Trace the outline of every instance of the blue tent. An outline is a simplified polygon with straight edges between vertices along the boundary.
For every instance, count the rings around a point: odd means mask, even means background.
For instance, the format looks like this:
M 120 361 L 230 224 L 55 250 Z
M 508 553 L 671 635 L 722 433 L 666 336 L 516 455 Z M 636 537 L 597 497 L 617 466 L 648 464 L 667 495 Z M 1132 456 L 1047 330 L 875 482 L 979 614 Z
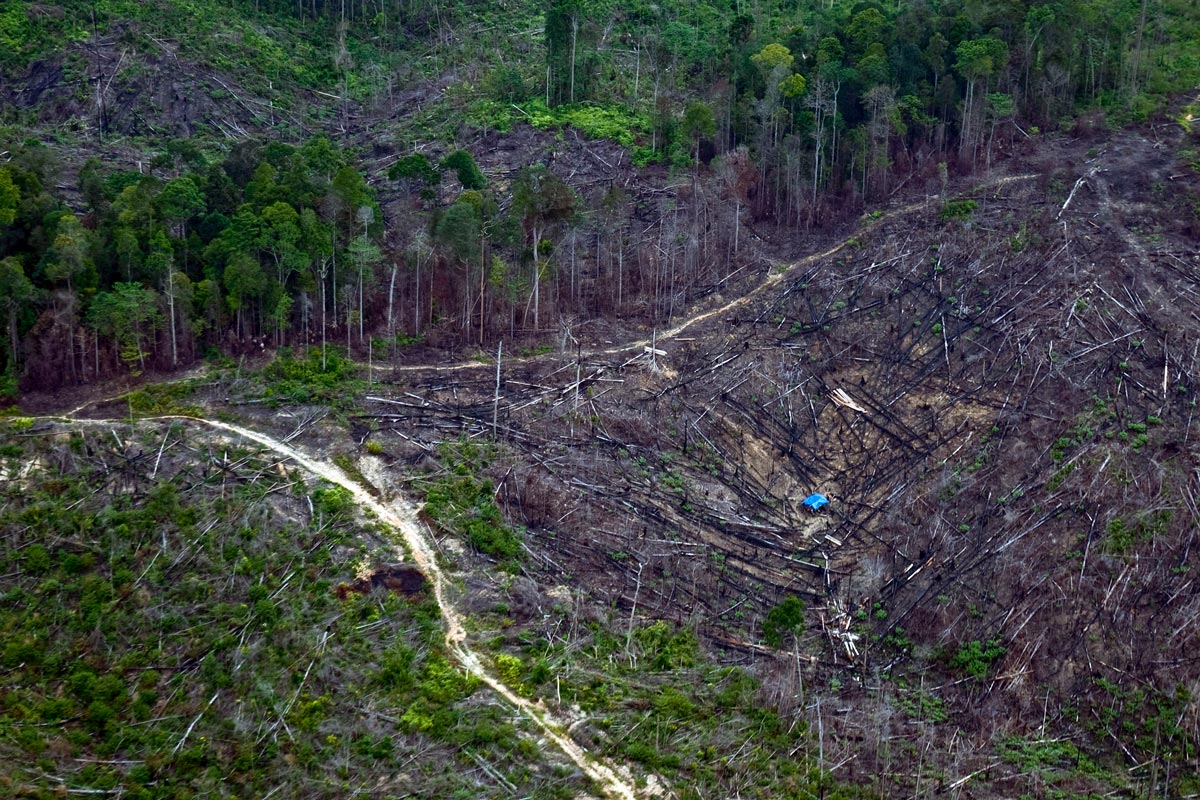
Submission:
M 803 505 L 813 510 L 818 510 L 830 502 L 829 498 L 822 494 L 818 493 L 810 494 L 803 502 Z

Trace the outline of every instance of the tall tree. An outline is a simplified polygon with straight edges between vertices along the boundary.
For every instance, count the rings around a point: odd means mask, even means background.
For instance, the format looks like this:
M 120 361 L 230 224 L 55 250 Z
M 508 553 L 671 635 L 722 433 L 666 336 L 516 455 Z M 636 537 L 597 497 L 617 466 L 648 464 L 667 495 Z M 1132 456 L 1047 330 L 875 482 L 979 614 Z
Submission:
M 128 368 L 136 373 L 145 370 L 146 346 L 160 317 L 154 292 L 138 283 L 119 282 L 114 284 L 111 291 L 99 293 L 93 301 L 89 310 L 89 321 L 99 334 L 112 338 L 118 349 L 119 358 Z
M 51 248 L 47 254 L 46 277 L 56 283 L 65 283 L 68 290 L 73 292 L 81 277 L 94 269 L 92 254 L 92 233 L 82 225 L 79 219 L 73 214 L 67 213 L 60 217 Z
M 476 204 L 460 199 L 448 208 L 440 217 L 435 228 L 435 236 L 437 241 L 454 262 L 464 269 L 463 290 L 463 329 L 469 330 L 471 323 L 470 302 L 472 282 L 470 278 L 471 266 L 479 260 L 480 252 L 481 226 L 482 221 Z
M 173 249 L 164 231 L 160 227 L 151 237 L 146 262 L 146 268 L 151 277 L 157 280 L 168 309 L 168 323 L 172 368 L 177 367 L 179 359 L 178 351 L 177 301 L 179 297 L 177 279 L 181 276 L 186 281 L 186 276 L 179 275 L 175 267 Z
M 711 107 L 702 102 L 696 101 L 689 104 L 686 108 L 681 126 L 683 134 L 691 140 L 692 146 L 693 159 L 698 168 L 700 158 L 700 144 L 705 139 L 711 139 L 716 133 L 716 121 Z
M 171 233 L 178 238 L 186 238 L 186 223 L 193 218 L 203 214 L 206 206 L 204 195 L 192 177 L 184 176 L 172 180 L 164 185 L 157 198 L 159 213 L 163 220 L 176 229 Z
M 571 189 L 544 165 L 539 164 L 522 169 L 513 185 L 513 210 L 523 221 L 533 261 L 533 274 L 531 302 L 533 307 L 535 329 L 540 329 L 540 290 L 543 277 L 543 265 L 540 259 L 544 237 L 557 225 L 573 217 L 576 210 L 576 198 Z
M 1007 63 L 1009 51 L 1005 42 L 991 36 L 962 41 L 955 50 L 956 59 L 955 68 L 967 82 L 960 133 L 960 154 L 970 158 L 973 164 L 981 135 L 982 98 L 986 95 L 989 81 L 1000 74 Z
M 239 251 L 232 254 L 226 264 L 223 275 L 223 281 L 227 294 L 227 301 L 230 309 L 235 312 L 237 321 L 237 330 L 239 337 L 245 336 L 245 309 L 249 303 L 261 300 L 268 287 L 268 281 L 258 260 L 248 253 Z
M 22 264 L 17 258 L 10 256 L 0 260 L 0 308 L 4 309 L 7 334 L 7 359 L 5 373 L 15 389 L 16 370 L 20 360 L 20 351 L 18 333 L 18 319 L 21 311 L 27 307 L 36 296 L 37 290 L 25 274 Z
M 375 219 L 374 207 L 370 205 L 363 205 L 358 208 L 357 217 L 360 227 L 360 232 L 351 242 L 348 249 L 349 256 L 358 269 L 357 287 L 358 303 L 357 322 L 360 347 L 364 339 L 365 304 L 364 295 L 367 282 L 374 279 L 373 266 L 382 260 L 381 250 L 371 239 L 368 232 Z
M 323 354 L 326 332 L 326 314 L 327 306 L 326 297 L 328 272 L 333 250 L 333 236 L 331 228 L 328 224 L 321 221 L 313 209 L 305 209 L 300 214 L 299 225 L 301 233 L 300 252 L 304 254 L 307 266 L 311 274 L 311 280 L 307 279 L 302 283 L 302 298 L 307 332 L 307 313 L 308 299 L 306 295 L 308 285 L 313 285 L 317 288 L 321 310 L 320 320 L 323 349 Z

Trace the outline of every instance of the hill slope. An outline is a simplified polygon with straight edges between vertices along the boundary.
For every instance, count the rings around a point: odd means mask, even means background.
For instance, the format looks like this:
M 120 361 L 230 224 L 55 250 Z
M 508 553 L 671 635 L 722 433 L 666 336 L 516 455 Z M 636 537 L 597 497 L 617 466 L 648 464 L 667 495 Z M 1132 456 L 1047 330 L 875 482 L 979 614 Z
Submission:
M 15 420 L 5 430 L 0 584 L 5 596 L 0 782 L 33 797 L 65 792 L 568 797 L 603 792 L 513 707 L 540 704 L 568 723 L 555 733 L 611 764 L 646 797 L 1191 795 L 1200 792 L 1196 571 L 1200 172 L 1192 98 L 1155 117 L 1155 105 L 1194 74 L 1195 8 L 1163 1 L 1134 41 L 1135 3 L 1101 2 L 938 11 L 762 3 L 756 17 L 727 7 L 402 3 L 391 15 L 314 3 L 103 3 L 1 6 L 0 300 L 6 319 L 3 390 L 33 408 L 76 406 L 55 389 L 95 381 L 79 411 L 131 425 Z M 390 594 L 391 542 L 341 494 L 244 445 L 146 415 L 227 415 L 330 460 L 375 494 L 420 499 L 473 654 L 507 693 L 481 687 L 445 640 L 432 597 Z M 111 398 L 106 380 L 192 364 L 207 350 L 203 376 Z M 801 504 L 811 491 L 833 498 L 819 513 Z M 1140 125 L 1110 131 L 1102 112 Z
M 499 406 L 495 406 L 495 366 L 404 369 L 368 415 L 384 450 L 402 457 L 457 430 L 472 437 L 497 433 L 506 446 L 489 471 L 514 520 L 522 522 L 548 581 L 566 574 L 631 620 L 665 618 L 700 631 L 714 645 L 751 653 L 776 703 L 815 729 L 821 703 L 840 710 L 822 722 L 842 770 L 891 793 L 930 777 L 899 757 L 906 747 L 927 751 L 940 786 L 971 776 L 972 794 L 1005 796 L 1034 782 L 1103 792 L 1136 781 L 1184 792 L 1195 751 L 1195 548 L 1196 258 L 1187 199 L 1198 177 L 1171 157 L 1176 128 L 1125 132 L 1048 156 L 1035 173 L 985 180 L 955 197 L 886 212 L 836 249 L 776 270 L 761 290 L 633 345 L 500 363 Z M 791 655 L 759 650 L 770 613 L 792 594 L 806 601 L 807 630 Z M 815 490 L 835 497 L 824 513 L 810 514 L 799 502 Z M 1050 752 L 1051 739 L 1078 749 Z

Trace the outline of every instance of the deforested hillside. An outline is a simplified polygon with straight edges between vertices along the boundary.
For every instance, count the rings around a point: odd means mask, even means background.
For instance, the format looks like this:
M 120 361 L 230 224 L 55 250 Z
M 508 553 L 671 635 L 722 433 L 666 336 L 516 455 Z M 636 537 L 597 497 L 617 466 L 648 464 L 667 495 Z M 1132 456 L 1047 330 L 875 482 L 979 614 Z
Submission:
M 571 798 L 1189 797 L 1198 794 L 1197 401 L 1200 330 L 1200 15 L 1187 0 L 868 3 L 367 2 L 190 0 L 0 3 L 0 685 L 0 790 L 5 796 Z
M 1195 618 L 1197 252 L 1185 207 L 1197 177 L 1172 155 L 1180 131 L 1163 127 L 1065 147 L 1027 173 L 996 175 L 956 194 L 885 212 L 829 251 L 776 266 L 758 290 L 624 346 L 597 348 L 571 330 L 555 354 L 529 360 L 503 352 L 499 363 L 399 370 L 366 401 L 369 441 L 402 461 L 454 436 L 498 442 L 483 468 L 511 519 L 525 526 L 529 567 L 540 585 L 568 577 L 632 628 L 657 618 L 695 632 L 724 659 L 755 665 L 771 703 L 824 736 L 825 759 L 886 795 L 954 785 L 975 796 L 1006 796 L 1033 790 L 1187 792 L 1195 758 Z M 815 514 L 800 502 L 819 491 L 832 501 Z M 621 752 L 622 742 L 601 732 L 596 742 Z

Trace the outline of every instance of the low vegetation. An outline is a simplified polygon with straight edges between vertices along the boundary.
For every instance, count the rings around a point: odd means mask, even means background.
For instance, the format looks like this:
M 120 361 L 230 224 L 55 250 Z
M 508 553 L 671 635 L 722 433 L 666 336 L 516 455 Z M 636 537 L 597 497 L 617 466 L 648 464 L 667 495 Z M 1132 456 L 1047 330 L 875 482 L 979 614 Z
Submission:
M 482 475 L 495 451 L 490 446 L 465 440 L 444 442 L 439 451 L 441 470 L 420 480 L 417 487 L 425 493 L 423 513 L 436 528 L 445 533 L 458 536 L 476 551 L 499 561 L 507 569 L 514 570 L 522 554 L 521 536 L 504 518 L 495 502 L 496 491 L 491 481 Z
M 499 784 L 539 798 L 574 797 L 587 787 L 577 773 L 531 745 L 524 723 L 492 700 L 446 656 L 438 606 L 428 593 L 406 598 L 382 591 L 338 600 L 333 588 L 372 564 L 395 559 L 396 542 L 361 523 L 341 489 L 315 485 L 288 467 L 233 442 L 216 442 L 183 423 L 66 428 L 9 422 L 4 427 L 0 562 L 2 665 L 6 678 L 0 701 L 0 785 L 7 796 L 51 798 L 63 793 L 104 793 L 136 798 L 192 797 L 215 791 L 260 796 L 346 797 L 357 792 L 475 797 Z

